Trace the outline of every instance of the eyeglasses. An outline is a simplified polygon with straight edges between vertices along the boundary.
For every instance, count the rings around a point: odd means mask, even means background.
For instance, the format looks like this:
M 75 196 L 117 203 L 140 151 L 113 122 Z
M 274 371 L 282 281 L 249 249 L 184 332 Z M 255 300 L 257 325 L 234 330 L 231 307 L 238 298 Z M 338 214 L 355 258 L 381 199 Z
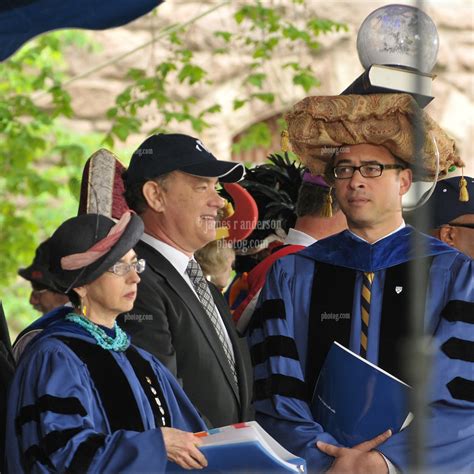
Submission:
M 447 225 L 453 227 L 462 227 L 472 229 L 474 229 L 474 223 L 449 223 L 445 225 Z
M 107 271 L 119 276 L 124 276 L 129 273 L 132 269 L 138 274 L 142 273 L 145 269 L 146 265 L 146 261 L 143 259 L 139 259 L 138 261 L 128 264 L 124 262 L 117 262 L 109 269 Z
M 348 179 L 352 177 L 357 169 L 363 177 L 368 178 L 375 178 L 381 176 L 384 170 L 391 169 L 404 169 L 403 165 L 395 164 L 383 164 L 376 163 L 372 164 L 367 164 L 359 166 L 341 165 L 333 167 L 333 174 L 336 179 Z

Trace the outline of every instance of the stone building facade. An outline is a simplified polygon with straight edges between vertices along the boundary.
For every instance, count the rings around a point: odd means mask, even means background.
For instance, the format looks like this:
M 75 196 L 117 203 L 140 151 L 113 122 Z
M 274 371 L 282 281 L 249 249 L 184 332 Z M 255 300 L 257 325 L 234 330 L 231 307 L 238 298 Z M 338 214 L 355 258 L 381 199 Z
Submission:
M 270 105 L 257 101 L 236 111 L 232 107 L 234 98 L 239 97 L 242 79 L 248 67 L 249 59 L 238 48 L 232 57 L 212 56 L 208 50 L 217 40 L 213 33 L 217 30 L 231 30 L 236 27 L 232 17 L 237 7 L 246 2 L 231 1 L 222 6 L 216 1 L 169 0 L 160 6 L 155 12 L 120 28 L 91 33 L 92 38 L 101 45 L 99 52 L 70 51 L 70 73 L 74 76 L 81 75 L 98 65 L 110 60 L 111 64 L 72 82 L 68 87 L 74 98 L 73 103 L 76 115 L 72 124 L 77 131 L 108 131 L 109 124 L 105 118 L 105 112 L 113 103 L 113 98 L 126 87 L 125 73 L 131 67 L 149 69 L 155 66 L 166 51 L 166 45 L 159 37 L 163 29 L 178 22 L 186 22 L 199 15 L 205 15 L 191 24 L 186 34 L 187 46 L 193 49 L 197 60 L 214 82 L 213 87 L 197 89 L 196 98 L 199 106 L 219 102 L 223 112 L 209 119 L 211 126 L 200 135 L 204 142 L 219 158 L 228 159 L 232 157 L 231 146 L 236 137 L 254 123 L 264 119 L 274 124 L 274 119 L 306 95 L 302 89 L 293 85 L 289 72 L 281 66 L 290 60 L 310 61 L 321 83 L 311 94 L 339 94 L 363 71 L 357 57 L 356 42 L 358 27 L 370 12 L 387 3 L 378 1 L 333 1 L 307 0 L 304 13 L 290 1 L 273 1 L 271 5 L 279 5 L 287 16 L 298 21 L 298 15 L 314 15 L 347 24 L 349 31 L 320 36 L 321 47 L 317 53 L 282 51 L 279 57 L 265 65 L 273 87 L 279 90 L 279 99 Z M 437 76 L 433 84 L 434 100 L 426 110 L 455 138 L 470 175 L 474 175 L 474 80 L 473 29 L 474 7 L 470 0 L 424 1 L 423 8 L 437 24 L 440 40 L 438 61 L 433 72 Z M 159 118 L 153 110 L 147 110 L 144 134 L 130 136 L 124 146 L 131 150 L 142 141 L 147 131 L 159 123 Z M 255 150 L 236 157 L 247 161 L 261 161 L 269 150 Z M 187 133 L 193 133 L 188 127 L 178 125 L 173 129 Z M 177 85 L 175 92 L 178 97 L 183 93 L 183 85 Z M 272 151 L 278 151 L 278 140 L 276 132 Z M 119 144 L 116 152 L 120 157 L 122 148 Z M 154 37 L 158 39 L 145 47 Z M 213 13 L 204 14 L 214 7 Z M 118 59 L 133 50 L 137 51 Z

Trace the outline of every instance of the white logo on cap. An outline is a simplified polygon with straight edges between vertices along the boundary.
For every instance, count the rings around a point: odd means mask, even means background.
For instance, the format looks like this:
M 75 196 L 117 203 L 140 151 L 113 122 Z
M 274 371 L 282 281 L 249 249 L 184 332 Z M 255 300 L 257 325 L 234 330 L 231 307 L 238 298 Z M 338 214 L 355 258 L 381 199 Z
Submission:
M 398 294 L 400 294 L 402 292 L 403 288 L 402 286 L 396 286 L 395 288 L 395 292 Z
M 200 140 L 196 140 L 196 149 L 201 152 L 204 151 L 205 151 L 209 153 L 207 149 L 204 146 Z

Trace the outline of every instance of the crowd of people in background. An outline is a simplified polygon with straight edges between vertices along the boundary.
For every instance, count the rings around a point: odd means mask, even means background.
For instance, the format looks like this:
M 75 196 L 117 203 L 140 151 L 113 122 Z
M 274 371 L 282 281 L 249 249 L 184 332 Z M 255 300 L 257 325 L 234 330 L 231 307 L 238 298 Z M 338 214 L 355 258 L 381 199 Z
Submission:
M 416 256 L 426 273 L 425 289 L 416 295 L 410 290 L 409 265 L 415 258 L 410 246 L 418 224 L 406 225 L 401 200 L 421 173 L 432 178 L 433 149 L 424 148 L 421 165 L 414 160 L 409 119 L 395 133 L 389 122 L 396 102 L 399 116 L 410 117 L 407 110 L 416 106 L 402 94 L 310 98 L 295 106 L 287 118 L 291 144 L 305 166 L 288 162 L 284 155 L 245 177 L 243 164 L 218 160 L 199 139 L 181 134 L 157 134 L 146 139 L 136 150 L 123 177 L 124 195 L 128 209 L 118 220 L 92 212 L 67 219 L 37 250 L 32 264 L 18 273 L 32 284 L 30 305 L 42 315 L 18 336 L 12 349 L 17 364 L 6 409 L 6 472 L 171 472 L 176 464 L 185 469 L 205 469 L 207 462 L 195 432 L 256 419 L 283 447 L 306 460 L 309 472 L 405 472 L 409 466 L 410 449 L 409 428 L 399 433 L 384 433 L 355 447 L 342 446 L 311 414 L 311 393 L 330 345 L 336 340 L 357 354 L 404 381 L 403 349 L 411 325 L 408 319 L 410 298 L 422 298 L 425 307 L 421 322 L 434 347 L 432 379 L 426 402 L 431 411 L 425 449 L 427 466 L 434 471 L 472 472 L 474 468 L 474 386 L 472 348 L 474 341 L 474 179 L 466 175 L 441 179 L 425 207 L 432 217 L 430 229 L 423 229 L 424 254 Z M 231 197 L 218 188 L 219 183 L 239 183 L 250 193 L 260 214 L 240 242 L 218 238 L 219 214 Z M 450 165 L 463 166 L 448 136 L 425 117 L 426 134 L 433 131 L 438 141 L 440 176 L 445 178 Z M 322 312 L 352 315 L 340 322 L 322 320 Z M 305 125 L 326 132 L 316 137 L 303 133 Z M 316 110 L 331 111 L 331 122 L 323 115 L 305 113 Z M 282 178 L 297 191 L 286 193 Z M 358 118 L 348 126 L 348 115 Z

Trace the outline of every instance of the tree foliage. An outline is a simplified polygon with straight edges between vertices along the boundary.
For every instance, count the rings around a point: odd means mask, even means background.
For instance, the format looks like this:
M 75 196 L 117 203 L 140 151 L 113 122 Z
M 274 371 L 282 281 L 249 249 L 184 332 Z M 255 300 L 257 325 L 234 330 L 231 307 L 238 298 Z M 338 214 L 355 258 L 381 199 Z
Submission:
M 64 31 L 45 34 L 28 43 L 12 57 L 0 65 L 0 253 L 0 297 L 4 299 L 8 310 L 14 313 L 20 308 L 25 309 L 25 302 L 18 306 L 14 296 L 26 299 L 27 286 L 16 277 L 17 269 L 28 264 L 33 257 L 36 246 L 50 234 L 63 220 L 76 212 L 80 178 L 85 159 L 102 144 L 111 148 L 126 140 L 131 133 L 149 133 L 156 130 L 165 130 L 184 123 L 198 134 L 209 126 L 209 117 L 224 113 L 219 102 L 201 107 L 198 100 L 203 91 L 216 87 L 192 47 L 187 42 L 187 28 L 174 28 L 166 37 L 167 53 L 152 70 L 132 69 L 125 73 L 130 84 L 115 98 L 115 104 L 105 114 L 111 125 L 109 132 L 103 136 L 78 134 L 64 124 L 64 119 L 74 117 L 70 96 L 63 84 L 67 76 L 66 47 L 91 48 L 91 40 L 86 32 Z M 279 99 L 279 90 L 271 87 L 265 65 L 286 51 L 305 49 L 316 53 L 319 47 L 318 36 L 347 28 L 328 19 L 309 17 L 302 22 L 290 21 L 284 6 L 266 6 L 260 1 L 234 7 L 234 27 L 229 31 L 214 30 L 213 54 L 229 58 L 238 51 L 246 60 L 240 95 L 233 102 L 233 110 L 248 106 L 254 101 L 272 104 Z M 307 94 L 319 84 L 311 64 L 303 64 L 298 61 L 289 61 L 282 66 L 291 72 L 293 83 Z M 269 131 L 263 123 L 254 125 L 242 139 L 241 148 L 267 144 L 270 138 Z M 142 117 L 144 108 L 152 108 L 160 118 L 160 124 L 153 130 L 149 130 Z M 187 94 L 175 95 L 175 83 L 186 85 Z M 304 0 L 293 0 L 293 5 L 304 6 Z
M 67 45 L 83 45 L 88 43 L 84 33 L 63 31 L 44 35 L 30 42 L 6 62 L 0 64 L 0 252 L 2 256 L 0 260 L 0 299 L 4 300 L 7 313 L 24 313 L 33 316 L 31 309 L 27 309 L 28 294 L 27 286 L 16 278 L 17 269 L 31 262 L 36 246 L 43 240 L 68 216 L 73 215 L 77 208 L 77 196 L 82 168 L 87 154 L 101 142 L 97 136 L 82 137 L 61 125 L 61 117 L 72 117 L 71 99 L 67 91 L 61 86 L 67 67 L 63 52 Z M 41 105 L 41 99 L 35 100 L 35 95 L 45 93 L 44 98 L 49 99 L 47 108 Z M 22 321 L 17 321 L 20 330 Z
M 146 132 L 154 132 L 168 129 L 176 123 L 186 123 L 198 134 L 209 126 L 208 116 L 222 113 L 222 106 L 219 102 L 201 107 L 198 100 L 203 86 L 208 90 L 216 85 L 207 75 L 205 64 L 200 64 L 195 53 L 186 41 L 186 29 L 172 32 L 166 39 L 168 55 L 151 71 L 140 69 L 129 69 L 127 76 L 132 82 L 117 98 L 114 106 L 108 110 L 107 117 L 113 122 L 105 142 L 112 147 L 116 140 L 124 141 L 129 134 L 142 131 L 143 123 L 140 119 L 140 111 L 145 107 L 150 107 L 160 116 L 161 122 L 157 127 Z M 280 92 L 272 88 L 265 66 L 284 53 L 306 50 L 315 53 L 321 48 L 317 38 L 321 35 L 348 29 L 345 25 L 326 19 L 309 17 L 303 23 L 290 21 L 285 14 L 286 7 L 266 6 L 260 1 L 236 9 L 233 18 L 235 24 L 231 31 L 214 30 L 213 34 L 221 43 L 214 47 L 211 54 L 230 57 L 237 55 L 247 58 L 241 85 L 242 95 L 234 100 L 233 109 L 237 110 L 256 100 L 271 105 L 279 98 Z M 282 67 L 291 71 L 293 83 L 307 93 L 319 85 L 312 63 L 304 64 L 297 61 L 288 61 Z M 263 122 L 249 132 L 253 139 L 261 140 L 254 142 L 252 146 L 265 145 L 268 141 L 269 130 L 263 131 L 266 126 Z M 175 83 L 186 84 L 187 95 L 177 97 L 175 91 Z M 293 0 L 293 4 L 304 4 L 303 0 Z

